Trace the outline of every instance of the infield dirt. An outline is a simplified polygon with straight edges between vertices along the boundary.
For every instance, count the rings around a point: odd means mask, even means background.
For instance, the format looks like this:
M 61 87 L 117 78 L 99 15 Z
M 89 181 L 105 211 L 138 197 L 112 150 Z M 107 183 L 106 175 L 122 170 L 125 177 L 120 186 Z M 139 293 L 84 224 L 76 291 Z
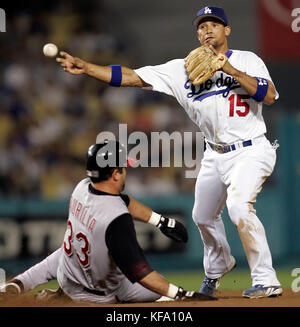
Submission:
M 161 302 L 139 303 L 102 304 L 97 304 L 75 303 L 68 300 L 59 299 L 50 303 L 44 303 L 37 302 L 34 298 L 26 296 L 21 296 L 17 298 L 4 301 L 0 303 L 0 307 L 83 307 L 81 306 L 98 307 L 300 307 L 300 292 L 296 293 L 289 289 L 284 289 L 283 295 L 277 297 L 253 299 L 242 298 L 242 291 L 219 291 L 214 295 L 219 299 L 216 301 L 165 301 Z

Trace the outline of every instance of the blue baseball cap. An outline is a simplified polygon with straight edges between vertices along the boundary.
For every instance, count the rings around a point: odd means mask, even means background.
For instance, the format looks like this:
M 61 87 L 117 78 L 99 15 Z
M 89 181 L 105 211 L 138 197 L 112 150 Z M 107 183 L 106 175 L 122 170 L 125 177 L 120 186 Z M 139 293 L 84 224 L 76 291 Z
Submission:
M 222 7 L 214 6 L 206 6 L 197 12 L 196 18 L 193 21 L 193 25 L 197 27 L 204 18 L 209 17 L 213 17 L 219 20 L 227 26 L 228 26 L 228 20 L 224 10 Z

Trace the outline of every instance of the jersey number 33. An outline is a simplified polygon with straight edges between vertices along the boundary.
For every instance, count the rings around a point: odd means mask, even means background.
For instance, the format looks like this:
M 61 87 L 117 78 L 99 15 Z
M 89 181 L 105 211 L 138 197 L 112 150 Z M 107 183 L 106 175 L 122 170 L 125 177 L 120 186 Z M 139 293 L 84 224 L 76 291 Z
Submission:
M 89 255 L 90 245 L 87 236 L 82 232 L 78 232 L 75 236 L 75 240 L 79 243 L 79 248 L 75 250 L 76 255 L 82 267 L 85 268 L 89 266 Z M 68 226 L 67 231 L 65 235 L 64 248 L 65 253 L 69 256 L 72 256 L 74 251 L 73 249 L 74 245 L 74 236 L 72 224 L 70 220 L 68 220 L 67 225 Z

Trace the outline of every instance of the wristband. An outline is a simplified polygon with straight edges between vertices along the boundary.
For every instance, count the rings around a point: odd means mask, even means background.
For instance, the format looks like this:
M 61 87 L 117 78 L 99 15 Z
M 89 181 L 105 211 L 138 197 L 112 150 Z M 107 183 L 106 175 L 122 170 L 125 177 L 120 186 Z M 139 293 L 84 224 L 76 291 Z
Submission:
M 256 93 L 251 97 L 258 102 L 262 102 L 264 99 L 267 93 L 269 85 L 267 79 L 258 77 L 255 77 L 257 81 L 257 89 Z
M 169 288 L 166 296 L 170 298 L 175 299 L 176 296 L 179 290 L 179 287 L 175 286 L 175 285 L 170 283 L 169 286 Z
M 119 87 L 121 86 L 122 78 L 122 72 L 121 65 L 110 65 L 111 69 L 111 82 L 110 80 L 109 85 Z
M 158 225 L 161 219 L 161 215 L 158 214 L 152 211 L 152 213 L 148 221 L 148 223 L 153 225 L 156 226 Z

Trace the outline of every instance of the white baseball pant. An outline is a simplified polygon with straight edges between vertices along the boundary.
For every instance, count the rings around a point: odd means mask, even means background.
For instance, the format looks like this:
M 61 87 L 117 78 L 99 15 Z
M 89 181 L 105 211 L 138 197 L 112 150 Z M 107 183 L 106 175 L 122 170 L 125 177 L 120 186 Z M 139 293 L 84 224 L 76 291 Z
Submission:
M 276 151 L 265 137 L 261 136 L 253 140 L 253 145 L 248 147 L 240 147 L 234 151 L 223 153 L 219 153 L 211 149 L 208 144 L 203 158 L 202 165 L 195 185 L 195 201 L 193 211 L 193 219 L 199 229 L 204 246 L 204 256 L 203 260 L 205 275 L 210 278 L 220 278 L 232 264 L 231 250 L 226 238 L 225 231 L 221 215 L 223 209 L 226 203 L 230 218 L 237 229 L 244 248 L 251 272 L 252 285 L 260 284 L 265 285 L 280 285 L 272 265 L 272 259 L 264 228 L 257 216 L 253 206 L 265 180 L 272 173 L 276 160 Z

